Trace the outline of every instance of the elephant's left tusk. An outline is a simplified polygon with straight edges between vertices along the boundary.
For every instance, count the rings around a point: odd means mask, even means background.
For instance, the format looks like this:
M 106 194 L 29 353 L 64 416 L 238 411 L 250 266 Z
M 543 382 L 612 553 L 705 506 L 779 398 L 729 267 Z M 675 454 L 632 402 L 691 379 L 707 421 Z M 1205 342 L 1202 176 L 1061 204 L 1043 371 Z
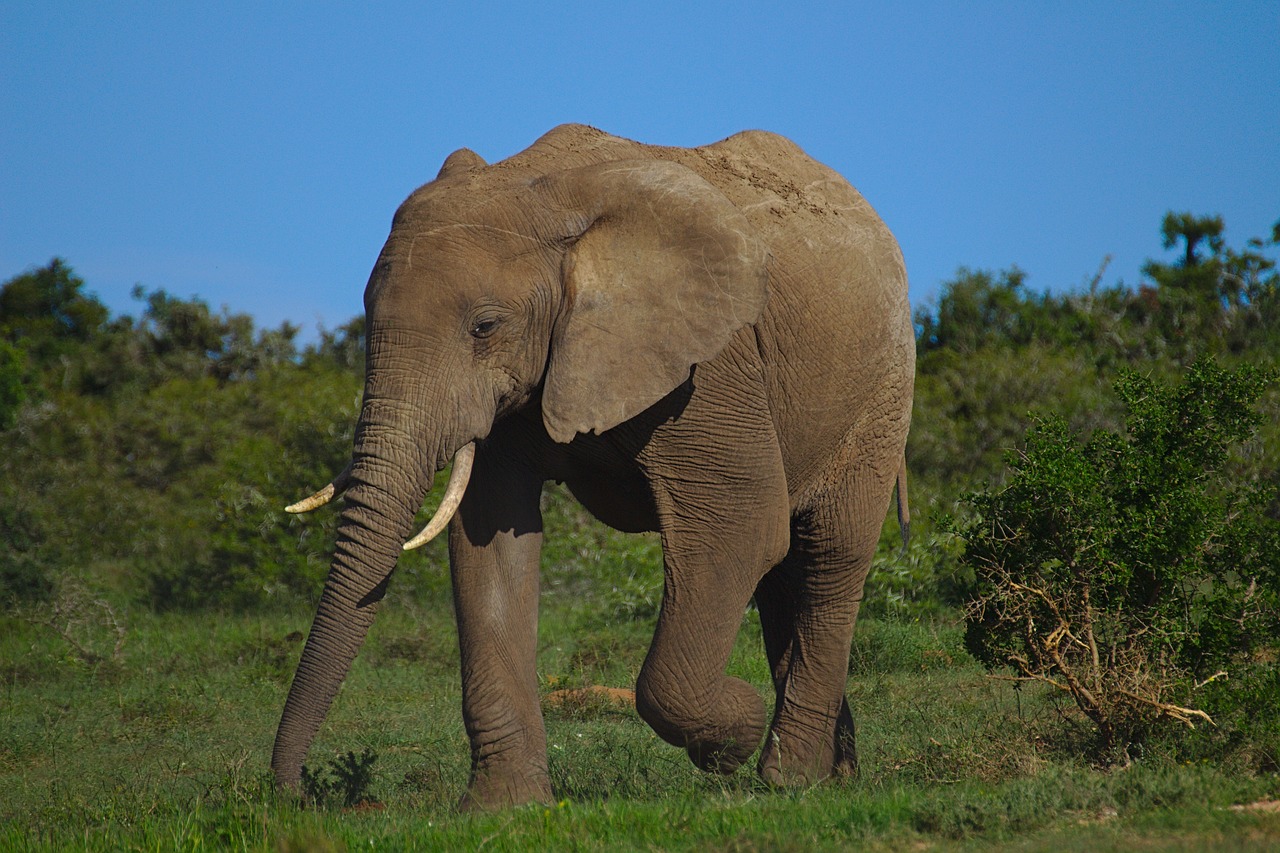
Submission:
M 306 513 L 329 502 L 335 495 L 344 491 L 350 485 L 352 465 L 348 464 L 330 483 L 312 495 L 300 501 L 285 507 L 286 512 L 293 513 Z
M 427 543 L 445 529 L 459 506 L 468 484 L 475 452 L 475 446 L 473 441 L 460 449 L 454 457 L 451 473 L 445 493 L 434 515 L 423 530 L 403 545 L 403 550 L 413 550 Z

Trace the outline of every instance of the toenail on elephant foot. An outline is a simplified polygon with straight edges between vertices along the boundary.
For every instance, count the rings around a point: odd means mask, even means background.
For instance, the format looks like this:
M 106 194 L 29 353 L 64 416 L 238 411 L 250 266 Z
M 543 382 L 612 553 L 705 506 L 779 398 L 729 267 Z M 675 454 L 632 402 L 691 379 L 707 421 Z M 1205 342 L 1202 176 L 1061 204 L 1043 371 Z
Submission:
M 762 780 L 768 785 L 775 788 L 804 787 L 810 784 L 807 775 L 803 773 L 795 774 L 785 774 L 776 766 L 765 766 L 760 768 L 759 773 Z
M 760 767 L 759 774 L 762 780 L 771 787 L 780 788 L 799 788 L 809 786 L 827 777 L 827 774 L 810 773 L 802 770 L 798 771 L 785 772 L 776 765 L 766 765 Z
M 805 760 L 800 760 L 800 756 L 792 755 L 790 761 L 783 761 L 785 751 L 779 745 L 778 741 L 771 735 L 770 740 L 762 754 L 758 766 L 758 773 L 762 780 L 771 787 L 784 788 L 793 788 L 806 787 L 817 783 L 832 775 L 832 763 L 829 755 L 825 758 L 818 756 Z

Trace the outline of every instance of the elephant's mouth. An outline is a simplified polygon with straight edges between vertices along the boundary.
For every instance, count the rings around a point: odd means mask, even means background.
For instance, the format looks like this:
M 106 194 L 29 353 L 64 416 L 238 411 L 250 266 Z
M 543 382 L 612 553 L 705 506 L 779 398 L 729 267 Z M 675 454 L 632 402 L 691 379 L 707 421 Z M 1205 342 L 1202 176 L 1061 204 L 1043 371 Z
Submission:
M 469 482 L 475 451 L 475 442 L 470 442 L 457 451 L 453 459 L 451 472 L 444 496 L 432 517 L 422 531 L 403 544 L 403 550 L 412 550 L 422 546 L 433 539 L 446 528 L 459 506 Z M 292 513 L 305 513 L 324 505 L 347 489 L 352 480 L 352 467 L 349 463 L 346 468 L 324 487 L 306 498 L 286 507 L 286 511 Z

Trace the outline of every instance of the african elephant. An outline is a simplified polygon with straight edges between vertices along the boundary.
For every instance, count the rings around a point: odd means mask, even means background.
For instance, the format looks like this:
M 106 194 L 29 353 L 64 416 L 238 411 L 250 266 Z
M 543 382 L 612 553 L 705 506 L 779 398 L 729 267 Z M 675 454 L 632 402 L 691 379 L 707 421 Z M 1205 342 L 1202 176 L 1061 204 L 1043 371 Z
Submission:
M 664 554 L 664 591 L 655 633 L 635 686 L 638 712 L 656 733 L 706 770 L 733 771 L 765 740 L 757 770 L 771 784 L 807 783 L 856 769 L 852 720 L 844 693 L 852 630 L 909 429 L 915 348 L 902 256 L 889 231 L 856 189 L 781 136 L 751 130 L 708 146 L 685 149 L 641 144 L 576 124 L 552 129 L 527 149 L 491 166 L 467 148 L 448 156 L 435 180 L 416 190 L 400 207 L 365 290 L 368 362 L 350 466 L 323 490 L 290 509 L 308 510 L 345 490 L 335 556 L 279 725 L 271 763 L 278 785 L 295 787 L 306 752 L 360 646 L 434 475 L 453 461 L 450 488 L 426 535 L 447 527 L 472 774 L 462 808 L 485 808 L 552 799 L 535 667 L 542 487 L 560 480 L 595 517 L 622 532 L 658 531 Z M 724 672 L 744 610 L 754 595 L 777 698 L 771 722 L 757 690 Z

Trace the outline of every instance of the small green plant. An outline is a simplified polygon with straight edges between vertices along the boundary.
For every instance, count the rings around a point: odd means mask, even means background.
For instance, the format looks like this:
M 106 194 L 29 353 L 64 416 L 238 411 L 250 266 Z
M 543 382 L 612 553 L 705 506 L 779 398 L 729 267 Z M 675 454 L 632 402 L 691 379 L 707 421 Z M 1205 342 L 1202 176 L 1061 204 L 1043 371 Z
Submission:
M 1126 410 L 1124 434 L 1098 430 L 1087 443 L 1079 441 L 1060 418 L 1036 419 L 1022 450 L 1009 456 L 1011 474 L 1005 486 L 966 497 L 976 515 L 957 529 L 967 543 L 962 563 L 973 573 L 966 613 L 967 641 L 974 654 L 991 666 L 1012 666 L 1018 679 L 1043 683 L 1068 694 L 1097 731 L 1097 758 L 1122 760 L 1158 726 L 1171 721 L 1191 727 L 1212 721 L 1202 701 L 1206 684 L 1256 674 L 1273 655 L 1280 570 L 1280 531 L 1264 511 L 1271 497 L 1264 486 L 1231 477 L 1232 447 L 1249 438 L 1262 419 L 1254 406 L 1272 375 L 1248 366 L 1229 372 L 1207 360 L 1192 365 L 1182 383 L 1168 388 L 1135 373 L 1125 373 L 1115 386 Z
M 312 772 L 306 765 L 302 769 L 301 781 L 303 792 L 308 800 L 324 807 L 340 800 L 343 807 L 348 808 L 375 801 L 368 793 L 368 788 L 373 778 L 373 767 L 378 755 L 367 747 L 358 756 L 352 750 L 329 762 L 327 771 Z

